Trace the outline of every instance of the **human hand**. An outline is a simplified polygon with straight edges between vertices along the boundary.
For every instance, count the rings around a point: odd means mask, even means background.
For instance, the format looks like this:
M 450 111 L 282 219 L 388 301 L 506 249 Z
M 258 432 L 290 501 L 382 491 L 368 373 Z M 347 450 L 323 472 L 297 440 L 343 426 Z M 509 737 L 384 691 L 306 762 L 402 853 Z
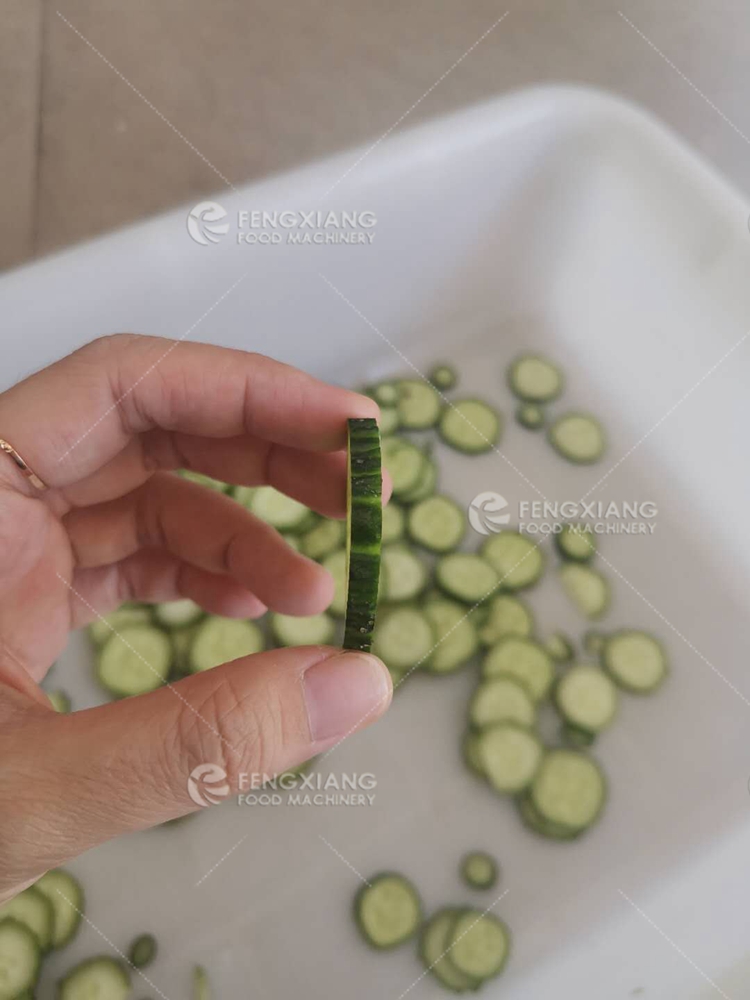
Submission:
M 154 825 L 196 809 L 186 790 L 189 773 L 202 762 L 219 764 L 235 789 L 241 774 L 274 774 L 301 763 L 382 714 L 392 697 L 389 674 L 376 658 L 323 647 L 281 649 L 246 657 L 144 695 L 63 716 L 55 712 L 39 685 L 70 632 L 128 600 L 163 601 L 188 596 L 214 614 L 256 618 L 267 608 L 302 616 L 322 611 L 331 600 L 334 583 L 324 569 L 289 548 L 279 534 L 229 498 L 169 473 L 185 467 L 240 485 L 268 483 L 325 515 L 342 516 L 345 502 L 346 418 L 377 416 L 377 405 L 365 397 L 326 385 L 288 366 L 246 352 L 121 334 L 96 341 L 0 395 L 0 431 L 49 488 L 39 494 L 8 457 L 0 453 L 0 803 L 0 901 L 13 895 L 44 871 L 117 834 Z

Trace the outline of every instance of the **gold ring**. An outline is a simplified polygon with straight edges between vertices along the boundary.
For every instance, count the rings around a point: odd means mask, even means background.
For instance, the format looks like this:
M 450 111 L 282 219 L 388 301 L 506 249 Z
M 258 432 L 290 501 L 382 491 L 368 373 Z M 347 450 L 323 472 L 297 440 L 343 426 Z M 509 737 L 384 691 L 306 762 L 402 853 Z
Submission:
M 38 491 L 45 491 L 48 487 L 31 469 L 16 450 L 6 441 L 0 438 L 0 451 L 9 455 L 21 472 Z

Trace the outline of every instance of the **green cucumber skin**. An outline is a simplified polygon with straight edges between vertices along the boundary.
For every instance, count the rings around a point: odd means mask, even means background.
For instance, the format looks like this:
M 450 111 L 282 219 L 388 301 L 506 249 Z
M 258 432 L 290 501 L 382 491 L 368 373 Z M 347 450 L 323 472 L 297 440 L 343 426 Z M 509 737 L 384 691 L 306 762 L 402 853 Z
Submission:
M 380 438 L 377 422 L 372 417 L 349 421 L 350 473 L 351 478 L 349 526 L 350 534 L 347 603 L 343 648 L 369 652 L 375 624 L 378 595 L 382 525 L 382 472 Z

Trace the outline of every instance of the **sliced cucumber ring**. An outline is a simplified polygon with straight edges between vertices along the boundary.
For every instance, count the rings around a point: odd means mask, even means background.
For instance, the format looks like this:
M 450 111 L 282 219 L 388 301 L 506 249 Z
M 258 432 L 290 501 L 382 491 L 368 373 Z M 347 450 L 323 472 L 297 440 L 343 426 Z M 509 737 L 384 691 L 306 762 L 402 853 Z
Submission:
M 604 615 L 610 606 L 610 589 L 608 581 L 600 572 L 585 564 L 569 562 L 561 566 L 559 570 L 559 577 L 565 592 L 570 599 L 587 618 L 594 620 L 598 619 Z
M 0 922 L 0 1000 L 15 1000 L 35 985 L 38 976 L 41 962 L 41 950 L 35 934 L 23 923 L 11 917 L 5 917 Z
M 591 464 L 597 462 L 606 450 L 606 435 L 600 423 L 592 415 L 577 413 L 568 413 L 558 418 L 549 429 L 549 440 L 553 447 L 562 457 L 575 464 Z
M 123 963 L 107 956 L 102 956 L 85 960 L 73 968 L 58 984 L 58 1000 L 89 1000 L 89 998 L 101 998 L 101 1000 L 127 1000 L 131 990 L 130 977 L 128 971 Z
M 460 867 L 460 874 L 464 881 L 469 887 L 482 890 L 490 889 L 496 885 L 499 877 L 499 870 L 497 862 L 490 854 L 480 851 L 473 851 L 463 857 Z
M 487 652 L 482 665 L 483 678 L 489 679 L 505 676 L 513 677 L 524 686 L 534 701 L 539 702 L 548 694 L 554 679 L 554 667 L 548 652 L 538 643 L 532 640 L 519 637 L 509 636 L 499 642 Z
M 393 489 L 393 496 L 398 499 L 416 488 L 419 484 L 425 468 L 426 459 L 424 454 L 416 445 L 402 437 L 393 435 L 384 439 L 381 444 L 382 462 L 391 477 Z
M 343 648 L 365 651 L 370 650 L 377 609 L 381 556 L 382 504 L 382 477 L 380 436 L 376 420 L 369 418 L 348 420 L 347 557 L 347 599 Z
M 622 630 L 608 637 L 603 644 L 602 661 L 606 671 L 620 687 L 632 693 L 641 694 L 651 693 L 659 687 L 668 673 L 668 664 L 665 651 L 657 639 L 647 633 L 636 630 Z
M 194 634 L 188 657 L 188 668 L 191 673 L 198 673 L 239 658 L 261 652 L 265 645 L 262 630 L 252 622 L 215 616 L 211 616 L 198 626 Z
M 435 491 L 438 479 L 438 473 L 437 466 L 432 458 L 423 453 L 423 461 L 420 477 L 415 487 L 400 494 L 399 501 L 405 504 L 413 504 L 418 502 L 431 496 Z
M 443 409 L 438 430 L 444 442 L 457 450 L 469 454 L 477 454 L 489 451 L 495 448 L 500 438 L 502 427 L 502 417 L 483 401 L 471 399 L 463 399 Z
M 484 775 L 495 790 L 503 794 L 516 794 L 524 790 L 531 784 L 544 756 L 544 749 L 538 736 L 530 728 L 507 722 L 503 722 L 487 727 L 480 732 L 478 739 L 478 751 Z
M 501 588 L 508 591 L 515 591 L 530 587 L 541 578 L 544 568 L 544 555 L 538 544 L 516 531 L 504 530 L 486 540 L 481 549 L 481 554 L 495 569 L 499 575 Z
M 398 672 L 406 672 L 426 661 L 432 653 L 435 642 L 435 633 L 429 618 L 421 612 L 411 607 L 397 607 L 389 610 L 380 616 L 374 637 L 373 651 L 389 668 Z
M 97 665 L 97 677 L 101 685 L 115 697 L 128 697 L 151 692 L 166 682 L 172 662 L 172 648 L 169 638 L 162 630 L 152 626 L 131 625 L 122 628 L 108 639 L 100 650 Z
M 342 521 L 324 518 L 301 536 L 299 542 L 299 549 L 307 557 L 319 561 L 346 544 L 346 528 Z
M 120 631 L 123 627 L 131 625 L 149 625 L 152 621 L 152 613 L 149 607 L 140 604 L 126 603 L 106 617 L 100 618 L 88 625 L 88 633 L 95 646 L 101 646 L 116 632 Z
M 42 951 L 46 951 L 51 947 L 54 917 L 54 911 L 51 903 L 47 896 L 32 886 L 22 892 L 11 900 L 0 907 L 0 920 L 11 918 L 25 925 L 35 936 Z M 0 981 L 0 992 L 3 985 Z
M 279 645 L 286 647 L 292 647 L 304 645 L 326 645 L 332 643 L 335 635 L 335 625 L 333 619 L 326 613 L 301 617 L 276 613 L 270 615 L 270 627 L 273 635 Z
M 420 430 L 432 427 L 437 423 L 442 406 L 441 399 L 433 387 L 426 381 L 414 379 L 407 379 L 397 382 L 398 396 L 397 407 L 400 423 L 403 428 L 411 430 Z
M 406 878 L 396 873 L 382 873 L 371 878 L 368 884 L 362 887 L 355 898 L 355 913 L 357 924 L 366 942 L 376 949 L 388 949 L 400 945 L 415 935 L 422 921 L 422 905 L 416 890 Z
M 466 531 L 466 513 L 452 500 L 444 496 L 437 495 L 421 501 L 410 509 L 407 521 L 409 536 L 416 543 L 434 552 L 445 553 L 453 551 L 461 543 Z
M 491 598 L 487 606 L 488 612 L 486 619 L 480 627 L 479 632 L 480 641 L 487 646 L 493 645 L 506 636 L 514 635 L 522 637 L 530 637 L 534 629 L 534 619 L 530 608 L 518 597 L 508 594 L 499 594 Z
M 545 414 L 542 407 L 534 403 L 520 403 L 516 409 L 515 414 L 516 420 L 519 425 L 529 430 L 539 430 L 545 425 Z
M 154 606 L 154 618 L 156 623 L 167 629 L 180 629 L 194 624 L 204 617 L 205 613 L 199 605 L 190 599 L 181 599 L 172 601 L 160 603 Z
M 536 705 L 525 687 L 513 678 L 508 676 L 483 681 L 476 689 L 469 704 L 469 721 L 472 726 L 479 729 L 502 722 L 513 722 L 529 728 L 535 726 L 537 713 Z
M 156 938 L 151 934 L 142 934 L 133 940 L 128 950 L 128 959 L 135 968 L 140 969 L 147 967 L 155 960 L 158 949 Z
M 475 604 L 487 599 L 498 586 L 499 578 L 493 566 L 481 556 L 473 553 L 455 552 L 441 557 L 436 566 L 435 575 L 438 586 L 448 595 L 468 604 Z
M 423 609 L 434 630 L 434 649 L 429 659 L 425 662 L 424 667 L 428 672 L 438 674 L 450 673 L 464 666 L 477 651 L 479 644 L 476 630 L 466 614 L 465 608 L 453 601 L 439 598 L 433 598 L 425 602 Z
M 392 502 L 383 508 L 382 517 L 382 535 L 381 540 L 383 545 L 399 541 L 404 537 L 406 529 L 406 515 L 403 508 L 397 502 Z
M 466 910 L 461 913 L 454 923 L 448 957 L 454 967 L 478 985 L 500 974 L 505 966 L 510 949 L 510 934 L 504 923 L 493 915 L 473 910 Z
M 426 970 L 436 977 L 439 982 L 453 992 L 464 992 L 474 989 L 475 983 L 473 979 L 457 970 L 447 957 L 448 945 L 451 939 L 453 927 L 457 918 L 463 912 L 457 908 L 445 908 L 433 915 L 423 928 L 420 941 L 420 957 Z
M 429 380 L 434 387 L 441 391 L 448 391 L 455 387 L 458 381 L 457 371 L 452 366 L 445 364 L 441 364 L 433 367 L 429 374 Z
M 381 556 L 382 566 L 381 600 L 390 603 L 400 603 L 411 600 L 421 594 L 427 585 L 429 577 L 427 566 L 415 552 L 404 545 L 397 543 L 383 547 Z
M 606 785 L 604 775 L 597 763 L 587 755 L 571 749 L 552 749 L 547 752 L 533 781 L 530 791 L 530 796 L 536 810 L 543 820 L 555 827 L 575 833 L 589 827 L 598 817 L 603 807 L 606 796 Z
M 589 562 L 597 552 L 596 537 L 591 531 L 587 531 L 585 525 L 579 524 L 564 524 L 559 532 L 554 536 L 556 548 L 563 559 L 579 562 Z
M 51 942 L 52 948 L 61 948 L 72 940 L 79 928 L 84 908 L 84 894 L 80 884 L 69 872 L 59 868 L 48 871 L 35 883 L 34 888 L 45 895 L 51 903 L 53 911 L 53 920 Z
M 549 402 L 557 398 L 563 390 L 564 382 L 561 370 L 549 360 L 538 354 L 527 353 L 515 359 L 508 368 L 508 381 L 512 392 L 521 400 L 537 403 Z
M 607 674 L 597 666 L 586 664 L 576 664 L 568 669 L 558 682 L 555 692 L 555 703 L 563 719 L 570 725 L 585 732 L 599 733 L 611 724 L 616 714 L 618 698 L 616 687 Z

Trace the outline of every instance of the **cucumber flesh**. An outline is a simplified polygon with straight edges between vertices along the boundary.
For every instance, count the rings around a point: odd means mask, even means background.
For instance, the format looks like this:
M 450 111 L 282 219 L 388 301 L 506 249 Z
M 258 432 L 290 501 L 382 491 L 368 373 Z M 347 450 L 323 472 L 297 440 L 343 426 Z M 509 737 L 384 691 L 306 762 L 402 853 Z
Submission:
M 131 990 L 129 973 L 123 963 L 107 956 L 102 956 L 85 960 L 73 968 L 58 984 L 58 1000 L 92 1000 L 127 1000 Z
M 479 733 L 469 730 L 464 735 L 462 742 L 462 753 L 464 761 L 472 772 L 480 777 L 484 777 L 483 762 L 479 750 Z
M 161 629 L 146 625 L 131 625 L 122 628 L 105 642 L 99 653 L 97 667 L 97 677 L 101 685 L 115 697 L 127 697 L 151 692 L 164 684 L 167 679 L 172 662 L 172 648 L 169 638 Z
M 160 603 L 154 606 L 154 619 L 156 623 L 167 629 L 176 629 L 193 625 L 203 617 L 205 613 L 199 605 L 190 599 L 180 599 L 178 600 Z
M 450 673 L 463 667 L 476 652 L 479 646 L 476 630 L 466 614 L 464 607 L 449 599 L 433 598 L 424 602 L 423 610 L 434 629 L 434 649 L 428 660 L 424 664 L 424 669 L 431 673 L 438 674 Z
M 460 869 L 461 877 L 469 887 L 482 890 L 490 889 L 497 884 L 499 873 L 498 865 L 494 858 L 486 852 L 474 851 L 464 856 L 461 862 Z
M 547 752 L 531 785 L 530 797 L 536 810 L 543 820 L 572 834 L 587 828 L 598 818 L 606 798 L 606 783 L 601 769 L 591 757 L 576 750 L 557 748 Z
M 400 420 L 397 408 L 394 406 L 381 406 L 380 410 L 379 429 L 382 437 L 394 434 L 400 427 Z
M 579 524 L 565 524 L 554 537 L 556 548 L 563 559 L 579 562 L 589 562 L 596 553 L 596 537 L 591 531 L 587 531 L 585 525 Z
M 606 436 L 600 423 L 592 415 L 577 413 L 568 413 L 558 418 L 549 429 L 549 440 L 555 450 L 563 457 L 575 464 L 592 464 L 600 459 L 606 450 Z
M 592 620 L 598 619 L 604 615 L 610 606 L 610 589 L 608 581 L 600 572 L 585 564 L 569 562 L 559 568 L 559 578 L 566 594 L 584 616 Z
M 380 949 L 389 949 L 402 944 L 416 933 L 422 921 L 422 908 L 420 899 L 411 883 L 402 875 L 395 873 L 383 873 L 373 877 L 359 891 L 355 900 L 355 912 L 357 924 L 365 940 L 373 947 Z
M 335 635 L 335 625 L 333 619 L 325 613 L 309 616 L 296 616 L 273 613 L 270 618 L 270 626 L 272 634 L 280 646 L 289 647 L 305 645 L 326 645 L 332 643 Z
M 399 496 L 400 502 L 410 505 L 432 496 L 436 489 L 438 478 L 438 471 L 437 466 L 431 457 L 423 453 L 420 476 L 416 484 L 413 488 L 403 491 Z
M 261 652 L 265 646 L 263 634 L 257 625 L 248 621 L 213 616 L 208 618 L 196 628 L 188 657 L 188 669 L 190 673 L 198 673 L 239 658 Z
M 503 676 L 510 676 L 523 685 L 535 702 L 541 701 L 548 693 L 554 680 L 554 668 L 549 654 L 540 644 L 532 640 L 519 637 L 510 636 L 503 639 L 488 651 L 482 665 L 483 678 L 488 679 Z
M 501 416 L 483 401 L 472 399 L 463 399 L 443 409 L 439 425 L 439 433 L 445 443 L 459 451 L 469 454 L 477 454 L 489 451 L 496 447 L 501 435 L 502 423 Z
M 479 729 L 502 722 L 513 722 L 530 728 L 536 724 L 537 712 L 535 703 L 525 687 L 510 676 L 483 681 L 476 689 L 469 705 L 469 720 L 472 726 Z
M 262 486 L 255 489 L 248 503 L 249 510 L 258 517 L 282 532 L 293 532 L 302 529 L 310 520 L 311 512 L 305 505 L 270 486 Z
M 562 632 L 555 632 L 545 641 L 544 647 L 552 659 L 558 663 L 569 663 L 574 657 L 574 648 L 570 640 Z
M 381 539 L 383 545 L 395 542 L 401 540 L 404 536 L 406 528 L 406 516 L 403 508 L 398 503 L 392 502 L 383 508 L 382 517 L 382 535 Z
M 498 975 L 503 969 L 507 960 L 510 948 L 510 934 L 504 923 L 489 913 L 483 913 L 473 910 L 466 910 L 458 917 L 453 926 L 451 942 L 448 952 L 448 958 L 456 969 L 473 980 L 478 985 Z
M 474 988 L 475 984 L 474 980 L 454 967 L 447 956 L 448 946 L 452 936 L 453 927 L 457 918 L 463 912 L 457 908 L 446 908 L 436 912 L 423 927 L 420 942 L 420 957 L 427 971 L 433 974 L 441 984 L 453 992 L 465 992 Z
M 622 630 L 608 637 L 604 643 L 602 651 L 602 662 L 606 671 L 619 686 L 632 693 L 643 694 L 650 693 L 658 688 L 666 676 L 668 669 L 667 658 L 662 646 L 653 636 L 639 630 Z
M 406 546 L 401 544 L 393 544 L 382 548 L 382 569 L 381 600 L 390 603 L 399 603 L 412 600 L 423 592 L 428 582 L 428 570 L 425 564 L 417 554 Z
M 54 913 L 51 902 L 44 894 L 34 887 L 30 887 L 0 907 L 0 920 L 11 918 L 25 925 L 35 936 L 42 952 L 46 951 L 51 947 Z
M 507 722 L 503 722 L 483 729 L 479 735 L 478 750 L 484 775 L 495 790 L 503 794 L 517 794 L 529 786 L 538 770 L 544 755 L 544 749 L 537 735 L 530 728 Z
M 429 374 L 429 380 L 432 385 L 441 392 L 450 390 L 455 387 L 458 381 L 457 371 L 452 366 L 445 364 L 440 364 L 433 367 Z
M 394 497 L 398 499 L 417 487 L 423 474 L 426 460 L 424 453 L 415 445 L 406 439 L 396 435 L 392 435 L 383 440 L 381 446 L 382 462 L 391 477 Z
M 545 425 L 545 414 L 542 407 L 534 403 L 526 403 L 520 403 L 516 409 L 515 415 L 517 423 L 526 429 L 531 430 L 539 430 Z
M 536 583 L 542 575 L 544 568 L 544 556 L 538 544 L 518 532 L 511 530 L 504 530 L 488 539 L 481 548 L 481 554 L 496 570 L 500 578 L 500 586 L 507 591 L 515 591 L 529 587 Z
M 435 643 L 435 634 L 432 624 L 426 615 L 411 607 L 390 609 L 380 617 L 374 636 L 373 650 L 380 659 L 393 670 L 401 672 L 409 671 L 426 660 L 432 654 Z
M 452 500 L 444 496 L 436 495 L 423 500 L 409 510 L 407 521 L 408 531 L 411 540 L 429 550 L 438 553 L 451 552 L 460 545 L 466 530 L 466 519 L 464 511 Z
M 41 961 L 41 950 L 35 934 L 23 923 L 11 917 L 5 917 L 0 922 L 0 1000 L 15 1000 L 26 991 L 33 987 L 38 977 Z
M 347 556 L 347 597 L 344 642 L 344 649 L 370 651 L 377 607 L 381 557 L 382 509 L 382 476 L 380 436 L 376 420 L 370 418 L 348 420 Z
M 116 632 L 129 625 L 149 625 L 152 620 L 151 610 L 144 605 L 128 603 L 123 605 L 118 609 L 107 616 L 96 620 L 88 626 L 88 633 L 95 646 L 101 646 Z
M 479 629 L 479 637 L 482 643 L 487 646 L 493 645 L 503 638 L 512 635 L 523 637 L 530 637 L 534 629 L 534 619 L 530 608 L 518 597 L 508 594 L 498 594 L 491 599 L 488 604 L 488 611 L 486 619 Z
M 576 664 L 568 669 L 557 685 L 555 692 L 555 704 L 566 723 L 584 732 L 597 733 L 608 727 L 614 719 L 617 708 L 617 690 L 613 682 L 607 674 L 597 666 L 586 664 Z
M 473 553 L 456 552 L 441 557 L 436 566 L 436 582 L 446 594 L 468 604 L 478 603 L 489 597 L 499 584 L 499 577 L 494 567 L 481 556 Z
M 61 948 L 72 940 L 79 928 L 84 908 L 84 896 L 80 883 L 67 871 L 58 868 L 48 871 L 35 883 L 34 888 L 44 894 L 52 905 L 53 917 L 51 944 L 53 948 Z
M 325 518 L 300 537 L 300 551 L 310 559 L 320 560 L 332 552 L 345 546 L 346 532 L 344 523 L 337 520 Z
M 513 393 L 521 400 L 533 403 L 542 403 L 554 400 L 561 394 L 564 384 L 562 373 L 556 365 L 541 355 L 528 353 L 516 358 L 508 368 L 508 382 Z
M 432 427 L 437 423 L 442 407 L 441 399 L 433 387 L 427 381 L 414 379 L 405 379 L 397 382 L 398 396 L 397 407 L 400 423 L 403 428 L 411 430 L 422 430 Z
M 347 551 L 343 548 L 329 554 L 323 559 L 322 565 L 332 576 L 334 583 L 334 595 L 328 611 L 336 617 L 343 617 L 346 612 L 347 590 Z
M 374 386 L 370 394 L 381 407 L 395 407 L 399 400 L 399 390 L 396 384 L 389 382 L 381 382 Z

